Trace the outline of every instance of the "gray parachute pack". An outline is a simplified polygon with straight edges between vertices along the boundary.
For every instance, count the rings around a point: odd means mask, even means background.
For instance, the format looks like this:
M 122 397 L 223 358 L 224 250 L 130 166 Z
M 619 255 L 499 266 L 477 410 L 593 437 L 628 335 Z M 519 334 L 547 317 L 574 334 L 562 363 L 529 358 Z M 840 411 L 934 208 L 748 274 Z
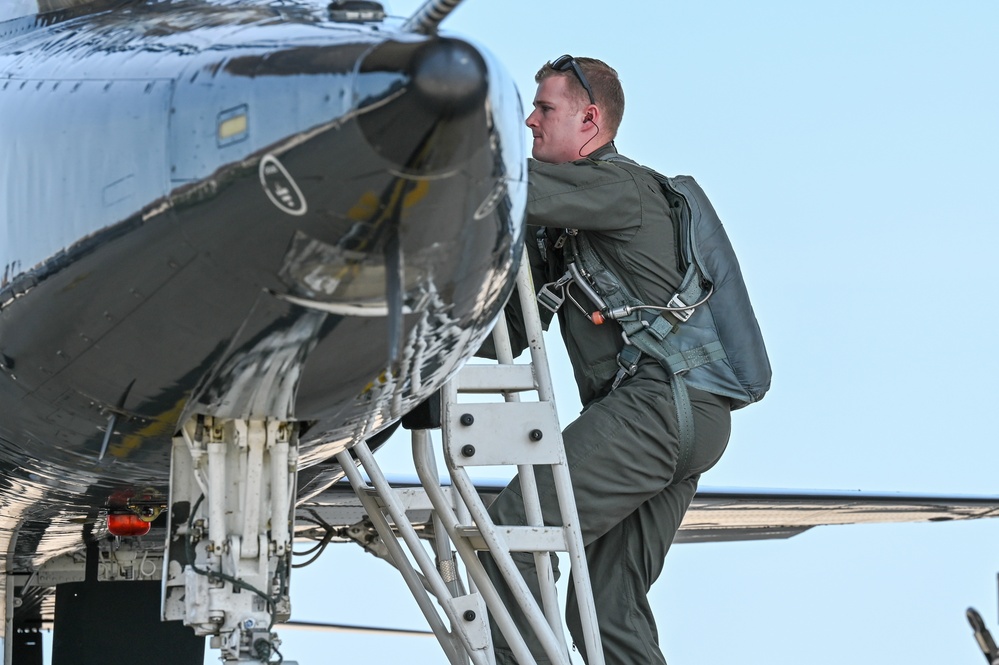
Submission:
M 623 329 L 627 341 L 618 357 L 619 371 L 615 384 L 634 372 L 641 354 L 651 355 L 672 373 L 678 411 L 688 410 L 685 385 L 730 398 L 734 410 L 759 401 L 769 390 L 772 372 L 762 335 L 735 253 L 716 212 L 700 186 L 689 176 L 668 177 L 615 153 L 602 156 L 603 161 L 622 162 L 645 169 L 659 182 L 678 226 L 679 246 L 677 250 L 685 269 L 684 277 L 676 294 L 667 304 L 644 303 L 633 296 L 619 279 L 605 268 L 583 233 L 569 237 L 570 250 L 574 255 L 574 280 L 598 306 L 603 317 L 617 321 Z

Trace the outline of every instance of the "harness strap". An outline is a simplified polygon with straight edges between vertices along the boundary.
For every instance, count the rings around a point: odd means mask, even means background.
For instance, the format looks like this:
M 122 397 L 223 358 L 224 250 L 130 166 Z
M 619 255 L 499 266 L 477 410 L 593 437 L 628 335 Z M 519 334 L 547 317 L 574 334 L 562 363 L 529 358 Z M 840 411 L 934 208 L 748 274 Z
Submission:
M 716 360 L 720 360 L 726 358 L 727 356 L 720 341 L 715 341 L 699 347 L 681 352 L 675 353 L 667 357 L 666 362 L 669 367 L 681 368 L 680 372 L 689 370 Z
M 678 480 L 684 480 L 688 472 L 695 441 L 695 430 L 693 410 L 686 385 L 681 374 L 670 372 L 668 384 L 672 391 L 677 414 L 678 436 L 680 447 L 674 477 Z M 616 389 L 622 380 L 627 376 L 633 375 L 637 369 L 637 363 L 643 353 L 637 345 L 628 343 L 624 346 L 618 356 L 619 369 L 610 390 Z
M 688 474 L 694 446 L 694 436 L 695 432 L 693 410 L 685 382 L 681 376 L 675 374 L 671 376 L 670 385 L 673 391 L 679 431 L 679 452 L 677 464 L 674 474 L 674 481 L 684 480 Z
M 680 451 L 677 462 L 676 477 L 683 480 L 686 476 L 695 442 L 693 411 L 687 388 L 681 374 L 690 369 L 726 357 L 723 346 L 717 341 L 698 348 L 681 351 L 674 348 L 667 337 L 679 325 L 690 318 L 694 310 L 690 309 L 653 314 L 647 310 L 633 309 L 629 314 L 615 317 L 625 334 L 626 343 L 616 357 L 619 367 L 610 390 L 615 390 L 626 377 L 634 374 L 642 355 L 647 354 L 654 358 L 669 371 L 677 416 Z M 585 234 L 577 234 L 570 237 L 569 242 L 574 261 L 578 261 L 584 273 L 577 280 L 589 278 L 595 291 L 604 302 L 599 304 L 608 310 L 631 308 L 643 305 L 614 274 L 605 268 Z M 699 269 L 692 263 L 686 273 L 679 290 L 669 303 L 670 308 L 696 304 L 702 298 L 704 282 Z
M 693 410 L 682 373 L 698 366 L 727 357 L 721 343 L 716 341 L 694 349 L 678 350 L 670 342 L 669 335 L 693 315 L 696 306 L 710 296 L 709 285 L 693 257 L 692 244 L 689 234 L 682 234 L 678 250 L 686 259 L 687 269 L 677 291 L 666 306 L 671 310 L 654 312 L 642 308 L 645 304 L 630 293 L 626 285 L 604 265 L 585 234 L 570 233 L 567 239 L 572 256 L 568 272 L 606 316 L 615 320 L 621 325 L 626 342 L 617 357 L 618 369 L 610 390 L 615 390 L 626 377 L 634 375 L 643 354 L 649 354 L 668 370 L 677 415 L 680 449 L 674 477 L 681 480 L 686 478 L 694 445 L 694 425 Z M 539 298 L 546 307 L 556 309 L 563 303 L 550 287 L 561 287 L 561 283 L 545 285 Z M 609 161 L 634 162 L 615 153 L 604 158 Z

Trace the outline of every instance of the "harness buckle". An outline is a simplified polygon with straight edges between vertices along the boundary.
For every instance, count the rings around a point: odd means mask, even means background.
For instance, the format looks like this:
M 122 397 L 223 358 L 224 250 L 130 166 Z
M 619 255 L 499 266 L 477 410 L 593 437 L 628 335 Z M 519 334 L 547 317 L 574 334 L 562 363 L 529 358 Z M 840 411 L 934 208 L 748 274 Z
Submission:
M 546 263 L 548 262 L 548 245 L 546 233 L 546 228 L 541 228 L 536 234 L 536 241 L 542 261 Z
M 627 374 L 628 376 L 632 376 L 637 370 L 637 364 L 623 360 L 620 354 L 617 356 L 617 360 L 620 370 Z
M 565 297 L 556 293 L 552 287 L 557 283 L 545 283 L 538 292 L 536 298 L 539 304 L 553 313 L 557 313 L 564 301 Z
M 616 358 L 619 368 L 611 387 L 612 391 L 617 388 L 623 379 L 634 375 L 638 368 L 638 362 L 642 355 L 642 351 L 630 343 L 626 343 L 618 354 Z
M 538 303 L 553 313 L 557 313 L 565 300 L 565 284 L 572 280 L 572 276 L 568 271 L 563 276 L 554 282 L 550 282 L 543 285 L 539 290 L 536 296 Z
M 688 321 L 694 313 L 695 309 L 689 306 L 681 300 L 679 294 L 675 294 L 670 300 L 667 305 L 668 311 L 674 315 L 679 321 L 684 322 Z

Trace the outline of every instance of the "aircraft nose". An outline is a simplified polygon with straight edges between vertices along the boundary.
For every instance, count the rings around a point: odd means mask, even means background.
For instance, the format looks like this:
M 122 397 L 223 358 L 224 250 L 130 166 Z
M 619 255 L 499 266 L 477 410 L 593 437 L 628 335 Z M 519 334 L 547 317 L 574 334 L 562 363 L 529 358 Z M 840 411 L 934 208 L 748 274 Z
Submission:
M 480 54 L 468 44 L 457 40 L 439 40 L 425 45 L 414 57 L 412 77 L 414 92 L 419 95 L 427 106 L 443 113 L 462 114 L 481 105 L 487 93 L 486 66 Z
M 469 44 L 455 39 L 439 38 L 428 41 L 404 43 L 385 42 L 366 55 L 359 66 L 355 87 L 355 114 L 364 139 L 374 151 L 403 171 L 421 175 L 455 168 L 488 141 L 488 129 L 485 100 L 489 93 L 487 64 L 481 54 Z

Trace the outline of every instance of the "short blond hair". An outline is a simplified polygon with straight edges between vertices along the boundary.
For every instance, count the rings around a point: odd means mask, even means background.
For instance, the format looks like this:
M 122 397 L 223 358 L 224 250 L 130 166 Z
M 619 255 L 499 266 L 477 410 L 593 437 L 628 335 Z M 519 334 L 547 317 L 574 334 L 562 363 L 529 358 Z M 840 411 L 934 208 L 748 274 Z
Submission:
M 624 92 L 617 71 L 602 61 L 594 58 L 581 57 L 573 58 L 583 72 L 592 91 L 595 105 L 599 107 L 605 119 L 604 131 L 608 132 L 611 137 L 615 136 L 622 120 L 625 106 Z M 580 107 L 587 105 L 590 101 L 582 84 L 571 69 L 562 71 L 556 70 L 552 67 L 552 63 L 548 61 L 537 73 L 535 77 L 536 84 L 552 76 L 562 76 L 570 79 L 570 90 L 576 91 L 575 97 Z

